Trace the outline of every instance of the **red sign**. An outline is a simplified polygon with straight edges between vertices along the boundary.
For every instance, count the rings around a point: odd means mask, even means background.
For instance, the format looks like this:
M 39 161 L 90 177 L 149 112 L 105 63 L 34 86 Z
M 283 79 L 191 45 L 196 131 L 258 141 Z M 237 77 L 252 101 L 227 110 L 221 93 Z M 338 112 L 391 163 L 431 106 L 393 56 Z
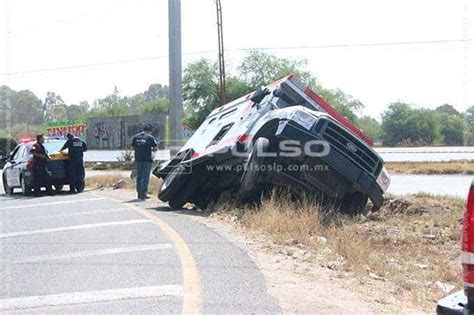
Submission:
M 48 136 L 53 137 L 64 137 L 69 133 L 75 135 L 73 136 L 82 137 L 85 135 L 86 126 L 87 125 L 83 124 L 80 125 L 61 126 L 55 127 L 51 127 L 47 129 L 48 135 Z

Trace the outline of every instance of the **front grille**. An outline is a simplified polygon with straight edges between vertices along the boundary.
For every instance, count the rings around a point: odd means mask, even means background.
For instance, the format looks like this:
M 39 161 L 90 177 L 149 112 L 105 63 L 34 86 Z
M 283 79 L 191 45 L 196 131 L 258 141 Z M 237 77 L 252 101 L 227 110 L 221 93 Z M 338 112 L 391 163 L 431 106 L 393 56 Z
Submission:
M 370 173 L 370 174 L 377 175 L 382 166 L 382 161 L 371 148 L 366 146 L 360 139 L 341 126 L 327 119 L 320 119 L 324 121 L 319 130 L 319 133 L 324 140 L 328 141 L 333 148 L 335 148 L 349 158 L 363 169 Z

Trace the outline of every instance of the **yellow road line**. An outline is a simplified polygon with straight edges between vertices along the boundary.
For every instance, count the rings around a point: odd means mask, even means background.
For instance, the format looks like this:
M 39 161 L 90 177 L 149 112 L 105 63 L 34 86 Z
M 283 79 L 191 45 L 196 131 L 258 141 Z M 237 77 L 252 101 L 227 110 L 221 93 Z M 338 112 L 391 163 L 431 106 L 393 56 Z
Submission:
M 182 267 L 183 277 L 183 284 L 184 292 L 182 314 L 201 314 L 201 285 L 199 273 L 197 266 L 187 245 L 183 238 L 169 225 L 161 219 L 142 208 L 132 204 L 124 203 L 123 204 L 142 215 L 161 228 L 161 229 L 168 237 L 178 253 Z M 119 200 L 110 198 L 106 198 L 116 202 L 122 202 Z

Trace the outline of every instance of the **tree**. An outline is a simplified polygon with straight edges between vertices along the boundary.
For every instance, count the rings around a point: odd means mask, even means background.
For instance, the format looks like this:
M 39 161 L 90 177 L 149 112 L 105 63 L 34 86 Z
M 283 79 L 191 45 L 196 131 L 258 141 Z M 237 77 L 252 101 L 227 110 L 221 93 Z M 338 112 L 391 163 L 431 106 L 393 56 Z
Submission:
M 474 106 L 470 106 L 463 115 L 465 120 L 467 124 L 467 133 L 466 140 L 468 145 L 474 145 Z
M 43 113 L 44 121 L 48 122 L 61 121 L 67 120 L 67 108 L 65 103 L 62 99 L 60 95 L 57 95 L 53 92 L 47 92 L 43 105 Z
M 362 117 L 357 119 L 357 121 L 356 125 L 368 136 L 375 142 L 381 140 L 382 132 L 381 126 L 379 122 L 375 119 L 369 116 L 364 116 Z
M 202 59 L 187 65 L 184 71 L 183 82 L 183 93 L 185 112 L 187 117 L 186 122 L 191 128 L 197 128 L 211 111 L 219 106 L 218 71 L 217 64 L 206 59 Z
M 10 130 L 10 134 L 12 138 L 17 139 L 18 139 L 27 134 L 30 135 L 42 134 L 45 133 L 45 129 L 40 125 L 33 125 L 25 123 L 17 123 L 12 126 Z
M 252 90 L 282 78 L 288 75 L 293 74 L 297 77 L 302 80 L 323 98 L 327 102 L 337 110 L 345 117 L 355 123 L 357 119 L 356 113 L 364 107 L 361 102 L 344 93 L 342 90 L 338 89 L 333 90 L 325 88 L 318 84 L 316 78 L 306 69 L 308 64 L 307 60 L 297 60 L 282 58 L 259 51 L 251 51 L 243 60 L 241 64 L 238 68 L 239 72 L 239 78 L 241 78 L 244 84 Z
M 41 109 L 41 101 L 37 98 L 35 94 L 28 90 L 23 90 L 17 92 L 13 94 L 12 106 L 12 110 L 11 117 L 13 122 L 22 122 L 30 124 L 42 124 Z
M 67 106 L 67 119 L 70 120 L 83 120 L 87 117 L 90 106 L 88 102 L 84 101 L 79 104 L 80 105 L 75 105 L 75 104 Z
M 440 131 L 441 135 L 443 138 L 443 142 L 445 145 L 456 146 L 460 146 L 464 145 L 465 140 L 465 136 L 467 129 L 467 124 L 462 118 L 448 114 L 443 113 L 439 115 L 439 119 Z
M 437 117 L 434 111 L 423 109 L 413 109 L 408 104 L 400 102 L 390 104 L 387 111 L 385 111 L 382 117 L 383 144 L 391 146 L 404 144 L 405 145 L 430 145 L 441 140 L 441 136 L 439 132 L 439 126 Z
M 121 98 L 118 88 L 114 86 L 114 91 L 110 94 L 104 98 L 97 100 L 94 107 L 90 111 L 90 115 L 95 116 L 106 116 L 113 117 L 130 115 L 130 109 L 126 101 Z
M 16 92 L 11 89 L 7 86 L 0 86 L 0 128 L 6 128 L 8 124 L 9 119 L 11 124 L 11 115 L 13 107 L 12 106 L 13 99 Z M 9 118 L 10 115 L 10 120 Z
M 406 136 L 402 129 L 402 128 L 406 126 L 408 118 L 411 114 L 411 110 L 412 110 L 408 104 L 398 102 L 390 104 L 388 109 L 382 116 L 382 125 L 381 125 L 383 133 L 383 144 L 386 145 L 392 146 L 397 144 L 404 140 L 405 140 Z
M 344 92 L 339 89 L 333 90 L 326 89 L 322 87 L 315 88 L 316 90 L 323 99 L 333 107 L 340 113 L 345 117 L 354 123 L 357 123 L 357 117 L 356 112 L 360 111 L 364 106 L 359 100 L 353 99 L 353 97 L 344 93 Z
M 317 91 L 327 102 L 338 110 L 342 115 L 355 122 L 357 119 L 356 112 L 363 108 L 363 104 L 340 90 L 329 90 L 316 84 L 316 80 L 306 68 L 307 60 L 296 60 L 281 58 L 259 51 L 251 51 L 243 60 L 237 68 L 238 76 L 228 75 L 226 82 L 226 98 L 229 102 L 249 93 L 264 85 L 291 74 L 295 75 Z M 209 113 L 215 108 L 219 106 L 219 89 L 218 80 L 219 76 L 217 63 L 206 59 L 202 59 L 187 65 L 184 71 L 183 86 L 186 119 L 186 123 L 192 128 L 198 127 Z
M 165 98 L 159 98 L 157 99 L 151 100 L 146 102 L 142 104 L 140 109 L 142 114 L 151 113 L 168 113 L 170 107 L 169 100 Z
M 465 118 L 469 126 L 474 129 L 474 106 L 470 106 L 466 111 L 465 114 Z
M 293 74 L 304 81 L 309 85 L 312 86 L 316 85 L 316 81 L 310 72 L 305 69 L 307 67 L 308 61 L 304 59 L 302 60 L 297 60 L 282 58 L 257 50 L 249 52 L 247 56 L 243 60 L 238 69 L 239 76 L 245 84 L 254 90 L 260 87 L 282 78 L 288 75 Z
M 169 95 L 169 90 L 168 86 L 163 85 L 156 83 L 158 84 L 151 84 L 146 92 L 143 93 L 145 101 L 149 101 L 159 99 L 167 99 Z
M 227 101 L 231 101 L 239 98 L 253 91 L 254 91 L 254 89 L 238 78 L 233 76 L 226 78 L 226 97 Z
M 441 114 L 446 114 L 448 115 L 457 117 L 462 118 L 462 114 L 456 110 L 453 106 L 448 104 L 444 104 L 444 105 L 439 106 L 434 110 L 437 112 Z

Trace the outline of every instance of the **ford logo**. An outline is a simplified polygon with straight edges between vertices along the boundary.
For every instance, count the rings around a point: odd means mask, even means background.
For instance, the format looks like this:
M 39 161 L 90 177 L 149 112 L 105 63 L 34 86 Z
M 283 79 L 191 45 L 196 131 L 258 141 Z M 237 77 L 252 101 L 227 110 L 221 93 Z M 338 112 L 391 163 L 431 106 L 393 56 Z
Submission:
M 355 152 L 357 151 L 357 147 L 351 142 L 349 142 L 345 145 L 352 151 Z

